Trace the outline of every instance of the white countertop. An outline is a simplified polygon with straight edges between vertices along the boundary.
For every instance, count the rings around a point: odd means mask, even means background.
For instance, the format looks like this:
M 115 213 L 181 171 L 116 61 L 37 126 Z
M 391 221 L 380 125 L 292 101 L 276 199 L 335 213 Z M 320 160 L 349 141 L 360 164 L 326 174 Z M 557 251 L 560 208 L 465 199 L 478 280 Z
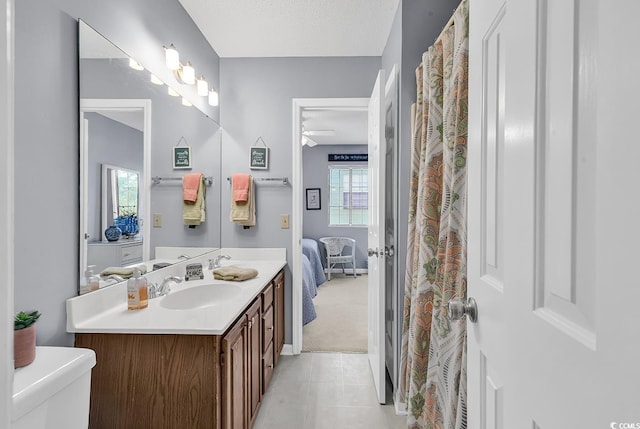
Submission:
M 129 311 L 127 307 L 125 282 L 67 300 L 67 331 L 74 333 L 119 333 L 142 334 L 182 334 L 219 335 L 224 333 L 235 320 L 272 279 L 286 264 L 286 249 L 222 249 L 146 274 L 150 282 L 157 283 L 169 275 L 184 277 L 186 265 L 198 262 L 203 264 L 204 279 L 170 284 L 171 291 L 168 295 L 149 300 L 149 306 L 141 310 Z M 218 285 L 239 288 L 240 292 L 234 296 L 201 308 L 182 310 L 164 308 L 161 303 L 165 297 L 189 288 L 214 284 Z M 214 280 L 212 272 L 207 269 L 207 260 L 219 254 L 231 255 L 232 260 L 222 262 L 223 266 L 232 265 L 256 269 L 259 274 L 255 278 L 240 282 Z

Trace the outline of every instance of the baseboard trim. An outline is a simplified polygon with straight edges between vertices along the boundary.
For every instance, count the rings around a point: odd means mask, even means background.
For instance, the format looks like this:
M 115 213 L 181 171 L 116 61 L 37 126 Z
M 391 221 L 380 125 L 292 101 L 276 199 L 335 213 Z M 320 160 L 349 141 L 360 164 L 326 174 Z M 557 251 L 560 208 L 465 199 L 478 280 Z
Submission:
M 394 395 L 394 406 L 396 415 L 406 415 L 408 414 L 406 406 L 406 403 L 400 401 L 399 398 L 399 392 L 396 392 L 396 395 Z
M 293 355 L 293 348 L 291 344 L 284 344 L 281 353 L 281 355 Z

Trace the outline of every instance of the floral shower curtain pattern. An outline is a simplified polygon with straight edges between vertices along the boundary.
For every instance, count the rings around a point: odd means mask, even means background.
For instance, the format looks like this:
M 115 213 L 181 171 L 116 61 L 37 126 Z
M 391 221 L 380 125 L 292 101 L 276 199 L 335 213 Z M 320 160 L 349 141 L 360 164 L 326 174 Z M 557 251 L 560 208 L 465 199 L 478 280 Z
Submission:
M 466 298 L 466 179 L 468 80 L 468 2 L 464 0 L 454 13 L 453 22 L 423 56 L 421 64 L 416 71 L 417 85 L 417 99 L 412 120 L 412 155 L 407 260 L 405 287 L 399 399 L 407 405 L 409 428 L 436 428 L 459 429 L 466 428 L 466 326 L 464 320 L 455 322 L 447 319 L 447 306 L 451 299 Z

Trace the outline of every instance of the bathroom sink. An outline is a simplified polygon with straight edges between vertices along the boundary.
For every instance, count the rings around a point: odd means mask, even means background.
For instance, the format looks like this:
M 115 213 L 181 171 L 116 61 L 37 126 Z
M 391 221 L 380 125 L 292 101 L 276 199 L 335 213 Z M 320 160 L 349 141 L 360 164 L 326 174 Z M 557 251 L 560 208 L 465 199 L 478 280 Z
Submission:
M 218 305 L 222 305 L 226 302 L 240 295 L 242 289 L 238 285 L 220 284 L 212 284 L 194 287 L 170 293 L 161 299 L 160 306 L 167 309 L 180 310 L 189 310 L 210 307 Z

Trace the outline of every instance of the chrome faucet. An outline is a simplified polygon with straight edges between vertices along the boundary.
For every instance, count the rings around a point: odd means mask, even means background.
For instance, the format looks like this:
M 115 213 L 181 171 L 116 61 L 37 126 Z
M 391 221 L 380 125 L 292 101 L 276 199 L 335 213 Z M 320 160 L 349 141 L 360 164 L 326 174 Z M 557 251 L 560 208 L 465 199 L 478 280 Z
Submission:
M 149 299 L 160 297 L 165 295 L 170 292 L 170 288 L 169 283 L 172 282 L 178 283 L 182 282 L 182 278 L 177 276 L 169 276 L 162 280 L 162 282 L 157 286 L 153 283 L 149 288 Z
M 211 270 L 222 267 L 221 266 L 221 260 L 230 260 L 231 258 L 230 256 L 226 255 L 219 255 L 214 259 L 209 259 L 209 265 L 208 269 Z

